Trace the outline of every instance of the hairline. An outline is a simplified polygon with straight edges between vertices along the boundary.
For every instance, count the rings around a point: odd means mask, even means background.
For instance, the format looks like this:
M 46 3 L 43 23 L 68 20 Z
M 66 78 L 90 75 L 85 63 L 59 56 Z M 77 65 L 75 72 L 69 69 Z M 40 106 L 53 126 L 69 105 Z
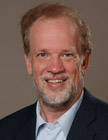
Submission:
M 73 18 L 66 15 L 59 15 L 61 16 L 53 17 L 54 16 L 50 17 L 46 16 L 42 16 L 36 19 L 31 25 L 28 29 L 28 32 L 26 38 L 27 36 L 27 40 L 29 44 L 29 50 L 31 46 L 30 43 L 30 33 L 31 29 L 36 22 L 41 21 L 52 20 L 59 19 L 64 21 L 68 23 L 68 25 L 69 23 L 71 28 L 72 25 L 75 25 L 77 28 L 79 32 L 80 36 L 80 42 L 82 43 L 82 39 L 81 38 L 82 38 L 79 25 L 78 25 L 74 19 Z M 79 55 L 85 55 L 82 53 L 82 49 L 80 44 L 80 46 L 81 54 Z M 30 50 L 28 53 L 28 56 L 30 56 Z M 68 21 L 69 21 L 70 22 L 68 22 Z M 71 32 L 71 29 L 70 30 Z M 77 48 L 76 47 L 76 49 L 77 49 Z

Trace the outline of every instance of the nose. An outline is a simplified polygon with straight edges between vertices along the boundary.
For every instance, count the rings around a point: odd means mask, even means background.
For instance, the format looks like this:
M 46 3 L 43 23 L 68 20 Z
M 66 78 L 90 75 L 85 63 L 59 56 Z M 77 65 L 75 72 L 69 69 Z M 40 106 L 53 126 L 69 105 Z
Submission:
M 50 62 L 49 60 L 47 67 L 48 65 L 47 70 L 47 71 L 54 74 L 63 73 L 65 70 L 63 62 L 63 60 L 62 60 L 58 57 L 54 57 L 52 58 L 51 58 Z

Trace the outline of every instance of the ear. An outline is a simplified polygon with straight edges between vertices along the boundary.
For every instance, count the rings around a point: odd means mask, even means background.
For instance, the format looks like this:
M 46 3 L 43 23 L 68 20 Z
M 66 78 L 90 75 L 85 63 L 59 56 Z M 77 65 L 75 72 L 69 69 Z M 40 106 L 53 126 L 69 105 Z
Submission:
M 24 57 L 26 65 L 26 68 L 29 75 L 32 76 L 32 68 L 29 56 L 27 56 L 24 52 Z
M 82 75 L 84 76 L 86 72 L 88 66 L 90 55 L 89 53 L 88 53 L 84 55 L 83 61 L 81 67 Z

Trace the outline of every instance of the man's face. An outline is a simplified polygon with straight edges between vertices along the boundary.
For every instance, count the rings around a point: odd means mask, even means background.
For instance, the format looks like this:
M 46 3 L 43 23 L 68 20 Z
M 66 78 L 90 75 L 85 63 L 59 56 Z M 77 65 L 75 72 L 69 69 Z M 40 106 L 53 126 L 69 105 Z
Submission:
M 29 75 L 33 75 L 34 81 L 37 91 L 37 97 L 39 101 L 45 104 L 53 107 L 57 107 L 62 106 L 68 103 L 72 104 L 72 100 L 79 97 L 81 93 L 83 86 L 83 78 L 84 74 L 82 71 L 83 67 L 83 59 L 81 56 L 81 51 L 80 46 L 81 46 L 79 30 L 77 26 L 62 19 L 42 19 L 44 20 L 39 20 L 35 22 L 32 26 L 30 30 L 29 38 L 30 42 L 30 59 L 25 55 L 26 64 Z

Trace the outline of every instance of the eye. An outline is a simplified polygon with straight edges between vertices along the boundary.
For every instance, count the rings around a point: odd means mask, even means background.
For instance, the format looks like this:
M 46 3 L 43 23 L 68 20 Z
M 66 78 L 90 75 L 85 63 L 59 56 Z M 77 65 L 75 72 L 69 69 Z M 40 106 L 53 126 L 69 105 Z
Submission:
M 65 53 L 64 56 L 67 57 L 71 57 L 73 55 L 70 53 Z
M 41 53 L 37 56 L 44 57 L 46 56 L 46 53 Z

